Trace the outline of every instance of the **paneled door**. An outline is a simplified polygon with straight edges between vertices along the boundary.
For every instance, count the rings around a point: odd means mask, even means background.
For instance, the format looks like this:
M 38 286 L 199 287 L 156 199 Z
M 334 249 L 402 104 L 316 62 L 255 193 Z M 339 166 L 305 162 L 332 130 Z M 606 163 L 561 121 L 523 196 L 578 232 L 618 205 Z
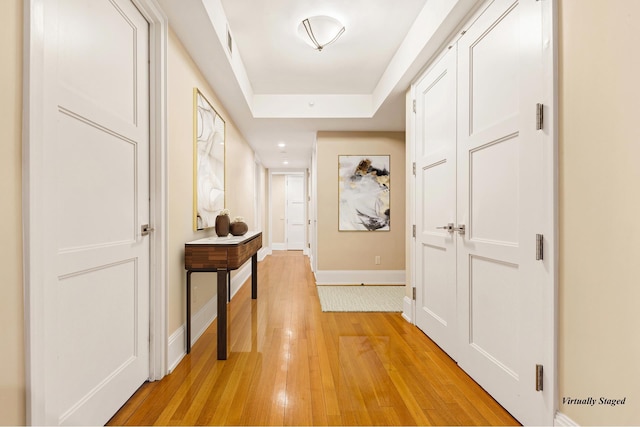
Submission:
M 457 334 L 456 291 L 456 236 L 453 229 L 456 219 L 456 80 L 456 50 L 454 46 L 430 69 L 415 87 L 416 111 L 415 149 L 416 169 L 416 274 L 416 325 L 421 329 L 455 360 L 456 357 Z
M 44 4 L 44 67 L 47 71 L 44 83 L 44 145 L 42 177 L 45 194 L 41 208 L 45 211 L 43 259 L 44 301 L 44 363 L 45 389 L 42 394 L 48 425 L 103 425 L 149 376 L 149 237 L 141 229 L 149 220 L 149 117 L 148 24 L 130 0 L 47 0 Z
M 287 250 L 304 250 L 306 229 L 305 218 L 305 202 L 304 179 L 304 175 L 286 175 L 285 181 L 286 193 L 286 242 Z
M 547 425 L 552 422 L 553 412 L 548 392 L 536 390 L 536 365 L 541 364 L 552 370 L 551 361 L 543 362 L 553 344 L 543 333 L 549 320 L 543 317 L 553 302 L 544 300 L 545 287 L 553 285 L 542 261 L 536 259 L 536 234 L 542 233 L 547 216 L 542 184 L 551 168 L 545 165 L 543 131 L 537 130 L 536 103 L 541 102 L 543 77 L 541 2 L 532 0 L 495 0 L 458 41 L 458 225 L 466 225 L 465 233 L 456 232 L 458 260 L 459 365 L 522 423 L 528 425 Z M 555 386 L 548 382 L 544 390 L 550 390 Z

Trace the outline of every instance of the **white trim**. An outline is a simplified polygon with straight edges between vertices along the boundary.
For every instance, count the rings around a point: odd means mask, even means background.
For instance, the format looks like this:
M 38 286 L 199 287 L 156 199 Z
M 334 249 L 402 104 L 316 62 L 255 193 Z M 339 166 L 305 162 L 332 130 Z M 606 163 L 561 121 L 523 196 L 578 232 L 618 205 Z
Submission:
M 558 419 L 558 399 L 560 395 L 558 375 L 559 299 L 559 192 L 559 184 L 558 117 L 559 106 L 558 96 L 559 92 L 558 87 L 558 0 L 554 0 L 550 2 L 541 2 L 543 35 L 549 39 L 543 40 L 543 60 L 542 69 L 544 73 L 544 84 L 543 103 L 546 108 L 543 140 L 545 141 L 546 155 L 552 160 L 546 163 L 553 170 L 544 172 L 544 176 L 550 178 L 545 180 L 545 192 L 548 196 L 547 203 L 551 207 L 548 222 L 548 229 L 544 231 L 545 237 L 548 241 L 550 251 L 546 268 L 550 276 L 550 286 L 545 286 L 545 292 L 550 292 L 553 296 L 544 299 L 553 301 L 552 306 L 548 308 L 549 323 L 544 333 L 548 336 L 551 343 L 547 357 L 552 372 L 545 372 L 551 379 L 550 395 L 548 399 L 552 406 L 551 410 L 555 412 Z M 562 417 L 572 422 L 567 416 Z
M 574 421 L 566 415 L 558 411 L 555 415 L 553 423 L 554 426 L 569 427 L 579 426 L 579 424 Z
M 268 256 L 272 254 L 272 252 L 271 248 L 267 246 L 268 247 L 262 247 L 258 252 L 258 260 L 259 262 L 262 261 Z
M 276 251 L 277 250 L 283 251 L 287 250 L 287 246 L 286 243 L 272 243 L 271 246 L 272 250 Z
M 203 305 L 201 309 L 192 316 L 191 326 L 192 332 L 191 344 L 193 346 L 209 327 L 217 317 L 217 295 L 215 295 Z M 186 354 L 186 325 L 182 324 L 169 338 L 168 343 L 168 358 L 169 368 L 168 373 L 172 372 L 177 366 Z M 251 261 L 247 261 L 232 277 L 231 282 L 231 299 L 235 295 L 251 275 Z M 217 273 L 211 273 L 212 275 Z
M 358 285 L 362 284 L 371 285 L 405 285 L 405 270 L 338 270 L 332 271 L 324 270 L 324 271 L 315 271 L 316 285 Z
M 317 232 L 318 205 L 317 194 L 318 192 L 317 187 L 317 133 L 313 139 L 311 159 L 310 186 L 311 203 L 309 216 L 310 222 L 310 229 L 309 233 L 310 245 L 310 262 L 311 270 L 315 273 L 317 270 L 318 255 L 317 242 L 318 241 Z
M 185 326 L 181 325 L 174 333 L 169 336 L 168 343 L 168 374 L 172 373 L 186 354 L 185 347 Z
M 167 49 L 168 21 L 166 16 L 155 0 L 131 0 L 149 23 L 149 68 L 150 144 L 150 223 L 154 230 L 150 242 L 150 299 L 149 303 L 150 343 L 149 380 L 153 381 L 158 380 L 168 373 L 167 361 L 168 353 L 168 295 L 168 224 L 167 145 Z
M 413 324 L 414 324 L 414 320 L 413 322 L 414 316 L 413 317 L 414 310 L 413 312 L 414 308 L 413 300 L 407 296 L 406 295 L 403 299 L 403 311 L 402 316 L 408 323 Z
M 217 316 L 217 296 L 214 296 L 204 304 L 202 308 L 192 316 L 192 345 L 199 339 L 213 322 Z M 186 326 L 183 324 L 170 336 L 168 345 L 169 351 L 169 373 L 173 372 L 182 359 L 186 356 Z
M 23 253 L 25 344 L 26 417 L 27 425 L 48 425 L 45 396 L 45 347 L 44 316 L 45 304 L 44 271 L 42 190 L 44 177 L 37 172 L 43 170 L 44 84 L 46 73 L 44 66 L 44 0 L 28 0 L 24 2 L 23 29 L 24 46 L 23 67 Z M 150 220 L 156 230 L 150 243 L 150 317 L 149 380 L 157 380 L 166 374 L 168 344 L 167 339 L 167 178 L 166 155 L 167 148 L 166 117 L 166 55 L 168 27 L 167 19 L 155 0 L 132 0 L 149 23 L 150 99 Z

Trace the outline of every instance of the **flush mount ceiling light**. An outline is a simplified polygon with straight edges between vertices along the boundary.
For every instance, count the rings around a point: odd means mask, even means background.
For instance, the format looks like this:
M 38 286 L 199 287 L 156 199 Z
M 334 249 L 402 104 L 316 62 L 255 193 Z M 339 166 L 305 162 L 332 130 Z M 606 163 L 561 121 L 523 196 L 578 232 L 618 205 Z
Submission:
M 305 42 L 318 51 L 322 51 L 324 47 L 334 42 L 345 32 L 345 28 L 337 19 L 327 16 L 315 16 L 303 20 L 298 28 L 298 34 Z

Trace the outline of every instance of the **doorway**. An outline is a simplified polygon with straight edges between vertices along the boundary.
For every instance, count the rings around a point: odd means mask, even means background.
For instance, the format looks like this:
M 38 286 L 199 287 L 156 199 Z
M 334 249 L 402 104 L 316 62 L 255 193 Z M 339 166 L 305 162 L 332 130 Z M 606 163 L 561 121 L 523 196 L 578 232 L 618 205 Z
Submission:
M 160 379 L 166 372 L 166 335 L 164 302 L 166 297 L 166 250 L 165 125 L 165 65 L 166 19 L 152 0 L 127 0 L 90 2 L 32 0 L 26 3 L 26 70 L 24 155 L 25 167 L 24 199 L 25 297 L 27 353 L 27 423 L 39 425 L 76 424 L 103 424 L 146 379 Z
M 269 175 L 269 206 L 270 246 L 272 250 L 301 250 L 306 252 L 307 242 L 307 198 L 305 172 L 293 170 L 291 171 L 271 171 Z
M 552 424 L 555 409 L 554 248 L 554 221 L 555 203 L 549 195 L 555 194 L 553 122 L 540 122 L 539 108 L 553 109 L 552 72 L 544 67 L 553 68 L 552 51 L 543 49 L 543 42 L 550 37 L 551 30 L 543 25 L 550 9 L 541 2 L 529 1 L 496 0 L 491 2 L 466 25 L 462 33 L 412 87 L 416 105 L 414 123 L 415 190 L 414 194 L 416 234 L 414 245 L 416 299 L 415 323 L 439 345 L 473 378 L 523 424 Z

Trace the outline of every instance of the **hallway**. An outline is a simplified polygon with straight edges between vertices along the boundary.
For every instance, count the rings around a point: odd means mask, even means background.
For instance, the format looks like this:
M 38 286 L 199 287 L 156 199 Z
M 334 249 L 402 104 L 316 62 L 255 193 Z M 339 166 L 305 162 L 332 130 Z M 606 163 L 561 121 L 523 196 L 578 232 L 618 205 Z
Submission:
M 299 252 L 282 252 L 267 257 L 259 266 L 258 300 L 250 300 L 250 286 L 243 286 L 229 304 L 230 353 L 227 361 L 216 361 L 216 321 L 212 324 L 172 373 L 160 381 L 144 384 L 107 425 L 518 425 L 516 421 L 470 378 L 424 334 L 404 320 L 399 313 L 322 313 L 308 259 Z

